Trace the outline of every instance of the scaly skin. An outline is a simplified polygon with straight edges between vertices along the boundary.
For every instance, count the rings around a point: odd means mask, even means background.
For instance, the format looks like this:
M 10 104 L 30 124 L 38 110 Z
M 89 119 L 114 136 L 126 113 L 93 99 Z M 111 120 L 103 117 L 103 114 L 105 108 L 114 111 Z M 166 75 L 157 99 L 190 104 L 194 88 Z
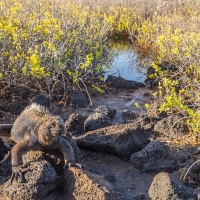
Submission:
M 11 152 L 12 158 L 11 157 L 12 167 L 12 172 L 11 183 L 14 178 L 21 177 L 22 182 L 24 180 L 22 174 L 27 171 L 26 165 L 23 165 L 22 155 L 31 150 L 52 150 L 57 149 L 63 154 L 65 163 L 65 170 L 67 167 L 74 166 L 81 167 L 81 165 L 75 162 L 74 153 L 72 148 L 70 144 L 65 140 L 60 137 L 63 132 L 64 128 L 64 121 L 60 117 L 52 115 L 48 108 L 42 106 L 35 103 L 33 103 L 30 107 L 26 108 L 16 120 L 13 125 L 11 132 L 11 136 L 13 140 L 17 143 L 13 148 Z

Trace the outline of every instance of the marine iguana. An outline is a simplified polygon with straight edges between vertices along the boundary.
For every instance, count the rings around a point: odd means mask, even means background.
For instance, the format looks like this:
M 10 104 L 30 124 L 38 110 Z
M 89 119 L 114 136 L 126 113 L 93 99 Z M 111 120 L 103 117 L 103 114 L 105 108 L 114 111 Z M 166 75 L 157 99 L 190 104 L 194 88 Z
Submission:
M 28 164 L 24 165 L 22 158 L 23 154 L 31 150 L 51 150 L 58 149 L 63 155 L 65 164 L 64 168 L 73 166 L 82 167 L 82 165 L 78 163 L 75 163 L 74 153 L 72 148 L 70 144 L 65 140 L 61 137 L 60 137 L 64 130 L 64 121 L 58 116 L 53 115 L 48 107 L 45 107 L 45 104 L 41 103 L 44 105 L 39 104 L 41 99 L 40 98 L 39 102 L 35 101 L 22 112 L 19 117 L 15 121 L 11 130 L 11 138 L 17 143 L 12 149 L 11 153 L 12 171 L 11 182 L 19 177 L 24 181 L 23 177 L 23 173 L 28 170 L 27 165 Z M 45 97 L 42 97 L 42 101 Z

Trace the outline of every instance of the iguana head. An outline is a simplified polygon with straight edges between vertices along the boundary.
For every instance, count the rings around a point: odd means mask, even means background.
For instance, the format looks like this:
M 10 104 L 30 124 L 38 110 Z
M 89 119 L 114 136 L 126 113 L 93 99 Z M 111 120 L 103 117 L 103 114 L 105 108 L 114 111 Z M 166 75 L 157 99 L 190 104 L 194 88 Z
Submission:
M 50 145 L 58 140 L 59 136 L 61 136 L 64 130 L 64 122 L 60 117 L 56 116 L 47 116 L 43 118 L 37 128 L 36 132 L 38 139 L 39 142 L 44 145 Z

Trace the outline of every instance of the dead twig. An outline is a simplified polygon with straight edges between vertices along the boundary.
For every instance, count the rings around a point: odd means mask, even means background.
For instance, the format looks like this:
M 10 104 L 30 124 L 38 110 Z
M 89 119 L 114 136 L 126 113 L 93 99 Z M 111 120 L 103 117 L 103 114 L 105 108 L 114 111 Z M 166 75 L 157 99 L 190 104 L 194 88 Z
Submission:
M 15 115 L 4 111 L 0 110 L 0 114 L 1 113 L 4 115 L 15 117 L 17 117 Z
M 180 178 L 180 180 L 184 182 L 189 172 L 195 164 L 196 165 L 198 162 L 200 162 L 200 160 L 195 161 L 188 169 L 185 174 L 184 177 L 183 177 L 183 174 L 185 172 L 185 169 Z M 183 178 L 182 177 L 183 177 Z
M 84 86 L 89 99 L 91 107 L 93 104 L 93 103 L 89 93 L 86 85 L 82 79 L 80 78 L 78 79 L 81 81 Z

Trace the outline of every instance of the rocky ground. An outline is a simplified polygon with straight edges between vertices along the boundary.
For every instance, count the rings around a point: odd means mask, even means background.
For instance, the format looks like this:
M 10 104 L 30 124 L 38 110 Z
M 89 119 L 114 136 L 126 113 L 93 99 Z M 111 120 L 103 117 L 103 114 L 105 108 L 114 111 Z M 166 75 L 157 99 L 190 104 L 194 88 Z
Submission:
M 129 88 L 126 87 L 126 80 L 121 85 L 119 80 L 114 79 L 115 85 L 111 84 L 113 88 L 112 92 L 108 92 L 103 95 L 92 95 L 93 105 L 89 105 L 87 98 L 84 94 L 76 91 L 70 92 L 66 100 L 68 106 L 63 110 L 63 102 L 59 101 L 59 97 L 53 97 L 51 107 L 54 112 L 62 117 L 65 121 L 65 132 L 63 137 L 71 143 L 75 153 L 76 161 L 84 164 L 84 168 L 82 169 L 72 167 L 64 171 L 63 168 L 62 156 L 58 151 L 36 152 L 29 152 L 23 157 L 24 163 L 29 163 L 28 171 L 24 173 L 25 182 L 15 181 L 11 184 L 8 182 L 11 175 L 10 151 L 14 144 L 9 138 L 9 132 L 0 128 L 0 199 L 55 199 L 73 199 L 84 200 L 89 199 L 93 200 L 104 199 L 123 200 L 162 199 L 199 199 L 200 173 L 199 169 L 200 165 L 198 161 L 200 152 L 198 146 L 176 146 L 173 141 L 179 140 L 187 135 L 188 130 L 181 116 L 175 115 L 165 116 L 165 115 L 152 119 L 142 112 L 144 110 L 144 104 L 151 101 L 151 91 L 141 84 L 127 83 Z M 0 124 L 13 123 L 17 116 L 30 102 L 34 95 L 26 88 L 15 88 L 14 86 L 0 98 Z M 136 102 L 140 104 L 140 109 L 133 106 Z

